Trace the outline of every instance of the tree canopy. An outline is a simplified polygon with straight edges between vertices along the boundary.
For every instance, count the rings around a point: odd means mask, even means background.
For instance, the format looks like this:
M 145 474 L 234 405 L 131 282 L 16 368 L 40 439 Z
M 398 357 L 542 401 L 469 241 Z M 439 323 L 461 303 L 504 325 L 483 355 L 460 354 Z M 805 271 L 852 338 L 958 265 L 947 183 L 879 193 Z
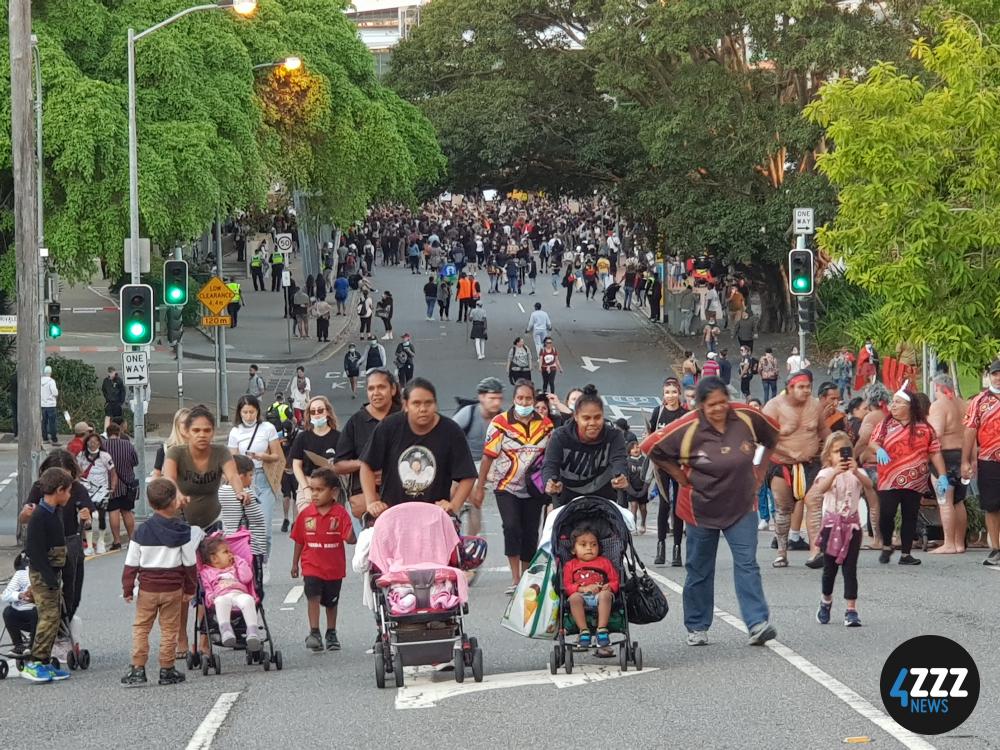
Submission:
M 279 183 L 311 193 L 336 224 L 360 219 L 369 204 L 380 199 L 413 202 L 440 179 L 445 163 L 430 125 L 417 109 L 378 82 L 371 57 L 342 11 L 344 3 L 325 0 L 262 0 L 255 15 L 247 20 L 224 11 L 195 14 L 138 42 L 137 61 L 141 232 L 165 246 L 201 234 L 217 211 L 262 205 L 271 185 Z M 34 4 L 34 29 L 38 37 L 44 89 L 43 126 L 46 240 L 60 273 L 71 279 L 89 275 L 95 257 L 104 257 L 113 272 L 121 268 L 123 241 L 128 232 L 126 29 L 143 30 L 191 4 L 182 0 L 42 0 Z M 0 288 L 13 288 L 12 222 L 9 58 L 5 34 L 0 41 L 0 178 Z M 254 64 L 276 61 L 294 53 L 305 63 L 298 71 L 252 70 Z
M 927 78 L 907 75 L 888 63 L 874 67 L 863 83 L 846 78 L 827 85 L 806 112 L 811 120 L 826 129 L 836 148 L 820 157 L 820 169 L 839 190 L 840 207 L 834 221 L 819 233 L 819 245 L 831 254 L 845 258 L 849 278 L 866 289 L 878 292 L 884 302 L 871 319 L 870 335 L 883 342 L 907 341 L 932 345 L 943 358 L 978 365 L 995 358 L 1000 342 L 1000 190 L 995 180 L 1000 163 L 1000 134 L 995 127 L 1000 115 L 1000 100 L 994 90 L 1000 77 L 1000 48 L 968 20 L 945 20 L 933 43 L 918 37 L 910 53 L 921 65 Z

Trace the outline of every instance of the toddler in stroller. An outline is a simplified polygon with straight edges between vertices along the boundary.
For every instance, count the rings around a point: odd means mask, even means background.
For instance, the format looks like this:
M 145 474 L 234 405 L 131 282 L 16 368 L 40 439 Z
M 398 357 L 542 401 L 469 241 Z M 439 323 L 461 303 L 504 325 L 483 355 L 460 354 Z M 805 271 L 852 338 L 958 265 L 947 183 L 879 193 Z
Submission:
M 408 502 L 390 508 L 379 516 L 374 524 L 369 551 L 369 579 L 373 594 L 375 614 L 379 631 L 374 650 L 376 685 L 384 688 L 387 674 L 393 674 L 397 688 L 404 685 L 403 667 L 454 662 L 456 682 L 464 681 L 466 667 L 471 669 L 476 683 L 483 680 L 483 657 L 476 638 L 467 636 L 462 618 L 467 612 L 468 587 L 464 570 L 460 569 L 462 548 L 452 517 L 441 508 L 428 503 Z
M 615 309 L 622 310 L 622 305 L 617 298 L 618 293 L 621 288 L 621 284 L 617 282 L 611 282 L 606 288 L 602 297 L 602 303 L 603 309 Z
M 261 663 L 267 672 L 273 663 L 278 670 L 282 668 L 281 652 L 275 649 L 258 592 L 261 586 L 259 565 L 255 565 L 251 551 L 249 530 L 242 529 L 228 536 L 216 533 L 203 540 L 197 557 L 198 591 L 196 598 L 203 612 L 201 620 L 195 619 L 195 641 L 199 631 L 207 636 L 208 653 L 189 653 L 187 663 L 188 669 L 193 669 L 200 665 L 204 676 L 213 668 L 216 674 L 221 674 L 221 662 L 218 654 L 212 653 L 215 645 L 246 650 L 246 664 Z M 239 610 L 237 618 L 233 619 L 233 609 Z M 263 650 L 265 644 L 269 650 L 265 655 Z

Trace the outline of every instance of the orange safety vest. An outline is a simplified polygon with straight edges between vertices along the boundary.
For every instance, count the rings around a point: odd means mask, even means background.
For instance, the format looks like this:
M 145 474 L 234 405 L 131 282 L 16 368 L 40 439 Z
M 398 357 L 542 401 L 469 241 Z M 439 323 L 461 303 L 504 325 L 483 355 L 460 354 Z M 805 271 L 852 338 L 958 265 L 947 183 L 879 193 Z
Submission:
M 473 295 L 473 283 L 472 279 L 466 277 L 459 280 L 458 285 L 458 294 L 457 298 L 460 300 L 465 299 L 471 299 Z

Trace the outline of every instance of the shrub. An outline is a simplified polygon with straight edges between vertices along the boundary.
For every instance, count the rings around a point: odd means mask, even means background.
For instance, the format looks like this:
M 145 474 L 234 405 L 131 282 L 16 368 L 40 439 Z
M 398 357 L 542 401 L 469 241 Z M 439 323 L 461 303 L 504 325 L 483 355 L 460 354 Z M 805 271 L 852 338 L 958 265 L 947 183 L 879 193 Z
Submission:
M 816 338 L 817 344 L 822 351 L 831 351 L 846 346 L 857 348 L 867 338 L 878 338 L 879 327 L 875 316 L 884 300 L 850 281 L 841 273 L 835 273 L 823 279 L 818 286 L 819 303 Z

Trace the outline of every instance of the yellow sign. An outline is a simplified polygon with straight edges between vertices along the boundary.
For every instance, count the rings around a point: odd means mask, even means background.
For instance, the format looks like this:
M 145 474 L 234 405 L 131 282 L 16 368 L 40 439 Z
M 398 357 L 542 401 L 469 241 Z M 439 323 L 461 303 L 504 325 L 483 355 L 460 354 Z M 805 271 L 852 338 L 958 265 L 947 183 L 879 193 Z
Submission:
M 16 335 L 17 331 L 17 315 L 0 315 L 0 335 Z
M 231 316 L 224 315 L 222 316 L 203 316 L 201 322 L 202 327 L 230 326 L 232 322 Z
M 231 289 L 218 277 L 212 277 L 201 289 L 197 296 L 200 302 L 213 313 L 217 316 L 232 300 L 234 295 Z

